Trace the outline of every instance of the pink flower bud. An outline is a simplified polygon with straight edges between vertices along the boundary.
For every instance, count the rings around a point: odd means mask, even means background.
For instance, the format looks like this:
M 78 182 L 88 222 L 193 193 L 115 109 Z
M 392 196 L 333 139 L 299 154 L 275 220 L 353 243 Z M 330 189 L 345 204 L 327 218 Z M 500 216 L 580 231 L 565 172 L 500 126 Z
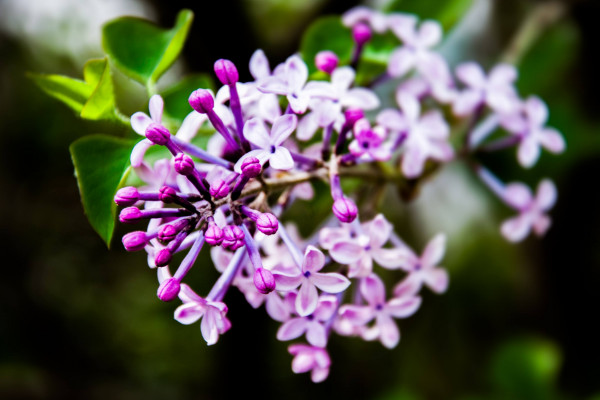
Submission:
M 122 242 L 126 250 L 131 252 L 135 251 L 143 250 L 147 243 L 147 239 L 146 232 L 140 231 L 136 231 L 125 234 L 122 239 Z
M 245 236 L 243 231 L 238 226 L 232 225 L 227 225 L 223 230 L 223 237 L 222 246 L 227 249 L 232 250 L 236 250 L 244 245 L 244 238 Z
M 152 142 L 157 145 L 166 145 L 169 141 L 171 136 L 169 131 L 163 126 L 159 124 L 152 122 L 147 126 L 145 133 L 146 137 Z
M 172 258 L 172 256 L 171 251 L 165 248 L 165 249 L 160 250 L 156 255 L 154 260 L 157 267 L 161 267 L 165 266 L 169 264 Z
M 230 190 L 229 186 L 224 180 L 218 179 L 211 184 L 209 191 L 212 196 L 217 200 L 225 197 L 229 194 Z
M 129 186 L 131 187 L 125 187 L 118 190 L 114 197 L 115 203 L 121 206 L 131 206 L 138 201 L 140 197 L 137 188 Z
M 173 240 L 177 234 L 177 231 L 175 227 L 169 224 L 162 226 L 159 230 L 158 235 L 158 239 L 163 242 L 165 243 L 169 242 Z
M 194 161 L 188 156 L 183 153 L 180 153 L 175 156 L 174 161 L 174 165 L 176 172 L 182 175 L 186 176 L 192 174 L 195 168 Z
M 170 203 L 174 202 L 177 198 L 176 190 L 168 186 L 164 186 L 159 189 L 159 198 L 162 202 L 166 203 Z
M 349 199 L 344 197 L 339 197 L 334 203 L 332 209 L 335 215 L 341 222 L 345 223 L 349 223 L 353 221 L 357 216 L 358 210 L 356 205 L 353 201 Z
M 208 244 L 212 246 L 216 246 L 220 245 L 223 241 L 224 236 L 223 235 L 223 230 L 214 223 L 209 224 L 205 233 L 205 240 Z
M 338 56 L 334 52 L 326 50 L 327 51 L 322 51 L 316 54 L 315 59 L 315 64 L 318 69 L 328 74 L 330 74 L 334 71 L 337 66 L 339 61 Z
M 347 125 L 353 126 L 359 120 L 365 117 L 363 110 L 355 108 L 348 108 L 344 113 Z
M 189 105 L 195 110 L 200 113 L 205 114 L 213 110 L 214 106 L 214 100 L 212 94 L 208 90 L 204 89 L 198 89 L 192 93 L 188 99 Z
M 231 60 L 221 59 L 215 62 L 214 66 L 214 70 L 218 78 L 222 84 L 227 85 L 235 84 L 239 79 L 239 75 L 237 69 Z
M 136 223 L 142 216 L 142 214 L 140 210 L 136 207 L 127 207 L 122 210 L 119 216 L 119 218 L 120 222 L 125 223 Z
M 176 278 L 171 278 L 162 282 L 157 291 L 157 295 L 159 299 L 166 302 L 174 300 L 178 295 L 180 291 L 181 287 L 180 283 Z
M 275 290 L 276 284 L 273 274 L 270 271 L 263 268 L 258 268 L 255 272 L 253 277 L 253 281 L 256 288 L 259 292 L 263 294 L 267 294 Z
M 259 175 L 262 169 L 260 162 L 256 157 L 247 157 L 242 163 L 241 167 L 241 171 L 244 176 L 248 178 L 253 178 Z
M 272 235 L 276 233 L 278 229 L 278 221 L 274 214 L 268 213 L 261 213 L 256 220 L 256 226 L 259 231 L 267 235 Z
M 353 27 L 352 31 L 352 35 L 355 42 L 359 45 L 363 45 L 371 39 L 372 35 L 370 28 L 366 24 L 362 23 L 358 23 Z

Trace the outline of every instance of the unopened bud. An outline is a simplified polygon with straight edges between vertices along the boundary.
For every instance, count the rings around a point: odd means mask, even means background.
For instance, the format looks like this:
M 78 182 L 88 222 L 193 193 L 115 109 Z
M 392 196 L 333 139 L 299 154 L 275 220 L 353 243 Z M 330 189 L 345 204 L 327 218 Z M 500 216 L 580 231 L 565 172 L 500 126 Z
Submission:
M 371 39 L 372 35 L 371 29 L 367 25 L 363 23 L 358 23 L 353 27 L 352 34 L 354 41 L 359 45 L 363 45 Z
M 122 210 L 119 216 L 119 218 L 120 222 L 125 223 L 136 223 L 142 216 L 142 214 L 140 210 L 136 207 L 127 207 Z
M 166 145 L 169 141 L 171 136 L 169 131 L 163 126 L 159 124 L 153 122 L 148 125 L 145 132 L 145 136 L 152 142 L 157 145 Z
M 222 84 L 227 85 L 235 84 L 239 79 L 239 75 L 237 69 L 231 60 L 221 59 L 216 61 L 214 65 L 214 69 L 215 73 Z
M 176 190 L 171 187 L 168 186 L 164 186 L 159 189 L 159 200 L 160 200 L 165 203 L 173 203 L 177 198 Z
M 327 51 L 322 51 L 316 54 L 315 59 L 315 64 L 318 69 L 328 74 L 330 74 L 334 71 L 337 66 L 339 61 L 338 56 L 334 52 L 326 50 Z
M 179 280 L 174 278 L 170 278 L 162 282 L 157 291 L 157 295 L 159 299 L 166 302 L 174 300 L 178 295 L 180 291 L 181 287 Z
M 335 215 L 341 222 L 345 223 L 349 223 L 353 221 L 357 216 L 358 210 L 356 204 L 351 200 L 345 197 L 341 197 L 336 200 L 333 205 L 332 210 Z
M 273 291 L 276 287 L 276 283 L 273 275 L 270 271 L 263 268 L 258 268 L 255 272 L 253 277 L 253 281 L 256 288 L 259 292 L 263 294 L 267 294 Z
M 261 213 L 256 220 L 256 226 L 259 231 L 267 235 L 272 235 L 276 233 L 278 229 L 279 224 L 277 219 L 274 214 L 268 213 Z
M 223 180 L 219 179 L 215 181 L 210 186 L 209 192 L 217 200 L 225 197 L 229 194 L 230 190 L 230 189 L 229 185 Z
M 165 266 L 169 264 L 172 258 L 172 256 L 171 251 L 165 248 L 161 250 L 156 254 L 155 259 L 155 264 L 157 267 L 161 267 Z
M 129 186 L 131 187 L 125 187 L 118 190 L 114 197 L 115 203 L 121 206 L 131 206 L 138 201 L 140 197 L 137 188 Z
M 253 178 L 259 175 L 262 169 L 260 162 L 257 157 L 247 157 L 242 163 L 241 167 L 241 171 L 244 176 L 248 178 Z
M 208 244 L 212 246 L 216 246 L 220 245 L 223 241 L 224 236 L 223 235 L 223 230 L 214 223 L 209 224 L 205 233 L 205 240 Z
M 147 237 L 146 232 L 140 231 L 136 231 L 125 234 L 122 239 L 122 242 L 126 250 L 131 252 L 135 251 L 143 250 L 147 243 Z
M 232 225 L 227 225 L 223 230 L 223 237 L 222 246 L 227 249 L 232 250 L 236 250 L 244 245 L 244 238 L 245 236 L 243 231 L 238 226 Z
M 173 240 L 177 234 L 177 231 L 175 227 L 169 224 L 162 226 L 159 230 L 158 235 L 158 239 L 163 242 L 165 243 L 169 242 Z
M 347 125 L 353 126 L 359 120 L 365 117 L 363 110 L 355 108 L 348 108 L 344 113 Z
M 189 97 L 188 101 L 191 107 L 198 112 L 205 114 L 213 110 L 214 106 L 214 99 L 212 95 L 209 90 L 203 89 L 196 89 Z
M 192 174 L 195 168 L 194 161 L 188 156 L 183 153 L 180 153 L 175 156 L 174 161 L 174 165 L 176 172 L 182 175 L 186 176 Z

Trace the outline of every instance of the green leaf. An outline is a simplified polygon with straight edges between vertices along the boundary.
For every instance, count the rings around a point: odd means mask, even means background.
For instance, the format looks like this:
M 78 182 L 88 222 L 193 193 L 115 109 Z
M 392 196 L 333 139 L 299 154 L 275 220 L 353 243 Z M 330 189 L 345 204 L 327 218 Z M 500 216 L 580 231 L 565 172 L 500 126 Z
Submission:
M 122 17 L 109 22 L 103 26 L 103 47 L 109 58 L 116 66 L 128 76 L 138 81 L 148 87 L 152 87 L 160 77 L 175 61 L 182 49 L 193 19 L 193 13 L 189 10 L 182 10 L 178 15 L 174 27 L 168 30 L 159 27 L 149 21 L 133 17 Z
M 70 151 L 85 213 L 93 228 L 109 246 L 111 241 L 115 225 L 116 205 L 113 200 L 114 195 L 126 178 L 130 168 L 130 153 L 136 142 L 120 139 L 105 135 L 98 134 L 86 136 L 73 142 L 70 147 Z
M 319 51 L 328 50 L 336 53 L 339 58 L 341 64 L 348 64 L 351 60 L 353 45 L 354 45 L 350 30 L 343 25 L 339 16 L 327 16 L 318 19 L 310 25 L 303 36 L 300 47 L 301 54 L 309 69 L 310 73 L 316 72 L 316 67 L 314 61 L 315 56 Z
M 414 14 L 418 16 L 421 20 L 428 19 L 433 19 L 439 21 L 446 32 L 450 29 L 457 23 L 473 4 L 473 0 L 449 0 L 441 2 L 438 0 L 393 0 L 386 9 L 387 12 L 400 12 Z
M 60 75 L 28 74 L 31 79 L 47 94 L 61 101 L 78 113 L 82 118 L 92 120 L 118 120 L 118 112 L 116 108 L 112 79 L 107 59 L 92 59 L 85 64 L 83 73 L 84 81 Z
M 215 89 L 214 83 L 211 77 L 206 74 L 197 74 L 186 77 L 181 81 L 167 89 L 161 93 L 165 103 L 165 108 L 164 110 L 166 115 L 180 124 L 183 120 L 192 110 L 192 109 L 188 102 L 191 92 L 199 88 L 211 89 Z

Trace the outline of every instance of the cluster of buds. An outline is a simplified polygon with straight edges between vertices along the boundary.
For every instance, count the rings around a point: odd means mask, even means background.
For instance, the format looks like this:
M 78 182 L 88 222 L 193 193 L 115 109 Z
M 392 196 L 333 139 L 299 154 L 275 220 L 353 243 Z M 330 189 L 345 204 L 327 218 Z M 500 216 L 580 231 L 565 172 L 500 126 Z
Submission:
M 287 341 L 305 337 L 307 344 L 292 344 L 288 350 L 294 357 L 291 368 L 297 373 L 310 371 L 313 382 L 325 380 L 331 363 L 326 347 L 332 333 L 380 341 L 386 348 L 396 347 L 400 337 L 396 320 L 413 315 L 421 305 L 420 292 L 423 286 L 442 294 L 448 287 L 448 273 L 438 266 L 445 251 L 445 235 L 437 234 L 419 255 L 396 234 L 383 213 L 362 222 L 356 200 L 342 190 L 343 176 L 368 177 L 381 170 L 376 164 L 389 163 L 400 178 L 415 183 L 428 171 L 456 159 L 455 154 L 473 155 L 481 151 L 495 151 L 518 145 L 518 160 L 525 168 L 534 165 L 542 147 L 557 154 L 565 148 L 561 134 L 545 127 L 547 107 L 536 97 L 521 101 L 514 86 L 516 71 L 511 65 L 497 65 L 487 76 L 475 62 L 458 65 L 454 76 L 445 59 L 434 50 L 443 36 L 439 23 L 432 21 L 419 22 L 414 16 L 397 13 L 386 15 L 360 6 L 346 13 L 341 21 L 352 30 L 355 47 L 350 65 L 339 65 L 338 55 L 330 51 L 319 52 L 313 62 L 329 80 L 310 80 L 306 62 L 296 54 L 272 70 L 264 53 L 257 49 L 249 63 L 252 82 L 241 83 L 236 65 L 222 58 L 213 65 L 216 76 L 223 85 L 216 94 L 207 89 L 197 89 L 188 97 L 192 110 L 174 135 L 162 123 L 163 99 L 157 94 L 149 100 L 150 117 L 141 111 L 131 116 L 132 129 L 145 137 L 133 148 L 131 163 L 145 187 L 122 187 L 115 196 L 122 224 L 148 220 L 147 230 L 128 233 L 122 239 L 127 251 L 146 251 L 150 268 L 158 269 L 158 298 L 166 302 L 179 298 L 183 304 L 175 310 L 175 319 L 184 325 L 200 321 L 202 336 L 210 346 L 231 327 L 224 298 L 230 287 L 237 287 L 255 309 L 264 304 L 269 316 L 281 323 L 276 339 Z M 557 197 L 552 182 L 544 179 L 535 198 L 523 183 L 504 184 L 472 157 L 468 162 L 486 185 L 520 215 L 502 224 L 501 233 L 514 242 L 525 238 L 530 231 L 543 234 L 551 223 L 546 214 Z M 332 215 L 308 240 L 300 237 L 292 224 L 284 225 L 278 220 L 295 200 L 310 200 L 314 194 L 310 182 L 316 178 L 330 185 Z M 355 68 L 373 35 L 390 31 L 397 36 L 400 45 L 391 55 L 386 72 L 367 87 L 355 86 Z M 204 298 L 183 282 L 205 244 L 209 245 L 214 266 L 221 274 Z M 455 149 L 450 142 L 451 128 L 444 116 L 444 107 L 469 126 L 463 148 Z M 397 85 L 395 96 L 397 107 L 382 109 L 373 87 L 384 83 Z M 194 145 L 191 141 L 204 123 L 215 130 L 206 150 Z M 147 148 L 163 145 L 173 156 L 150 163 L 144 161 Z M 397 271 L 396 285 L 386 289 L 378 268 Z M 485 141 L 500 126 L 509 136 L 489 143 Z M 178 266 L 173 266 L 174 254 L 188 252 Z M 365 118 L 365 111 L 377 112 L 372 120 Z

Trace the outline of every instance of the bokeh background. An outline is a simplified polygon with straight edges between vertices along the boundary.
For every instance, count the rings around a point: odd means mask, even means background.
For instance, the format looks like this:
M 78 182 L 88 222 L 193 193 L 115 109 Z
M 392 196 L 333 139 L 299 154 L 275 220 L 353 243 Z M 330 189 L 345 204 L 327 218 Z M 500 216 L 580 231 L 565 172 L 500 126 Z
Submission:
M 382 208 L 408 243 L 419 250 L 435 232 L 444 231 L 450 236 L 444 264 L 451 274 L 450 290 L 441 297 L 425 292 L 423 308 L 412 318 L 400 321 L 402 343 L 391 352 L 379 344 L 335 336 L 329 346 L 333 362 L 328 380 L 315 386 L 306 375 L 293 375 L 287 345 L 274 339 L 278 325 L 261 310 L 253 310 L 234 289 L 226 297 L 234 327 L 215 346 L 207 347 L 197 325 L 182 326 L 171 318 L 176 305 L 162 303 L 155 297 L 157 282 L 141 254 L 126 254 L 117 238 L 125 232 L 120 227 L 110 252 L 88 223 L 82 209 L 68 149 L 70 143 L 81 136 L 115 129 L 109 125 L 79 120 L 68 108 L 46 96 L 25 77 L 25 72 L 57 73 L 78 77 L 87 58 L 102 56 L 100 30 L 103 22 L 121 15 L 142 16 L 170 28 L 179 9 L 192 8 L 196 17 L 182 57 L 161 83 L 166 85 L 189 71 L 209 71 L 217 58 L 233 59 L 245 78 L 250 78 L 245 67 L 254 49 L 263 48 L 274 66 L 298 49 L 302 31 L 319 15 L 342 13 L 359 2 L 335 0 L 249 0 L 213 2 L 120 0 L 0 0 L 0 194 L 2 259 L 0 286 L 0 399 L 231 399 L 241 390 L 244 396 L 287 399 L 313 398 L 402 399 L 600 399 L 600 351 L 596 322 L 600 300 L 600 192 L 596 181 L 600 167 L 600 86 L 598 52 L 600 3 L 592 0 L 546 3 L 523 0 L 473 0 L 473 5 L 490 18 L 473 20 L 454 51 L 464 59 L 476 59 L 488 67 L 498 60 L 530 11 L 544 4 L 562 9 L 562 16 L 540 35 L 520 61 L 519 89 L 522 95 L 537 94 L 547 102 L 551 111 L 549 124 L 564 133 L 569 151 L 559 157 L 544 153 L 537 167 L 527 172 L 517 166 L 512 150 L 484 160 L 505 181 L 520 179 L 535 185 L 542 177 L 552 177 L 559 187 L 559 200 L 552 213 L 553 227 L 542 241 L 534 238 L 512 246 L 499 237 L 499 223 L 511 214 L 460 165 L 451 165 L 427 186 L 416 201 L 406 204 L 388 189 Z M 439 0 L 405 0 L 395 2 L 428 18 L 448 2 Z M 146 107 L 142 89 L 129 86 L 122 108 L 127 115 Z M 192 283 L 203 294 L 216 275 L 205 256 Z M 312 229 L 301 206 L 291 210 L 287 219 L 305 222 L 299 227 L 306 235 Z

